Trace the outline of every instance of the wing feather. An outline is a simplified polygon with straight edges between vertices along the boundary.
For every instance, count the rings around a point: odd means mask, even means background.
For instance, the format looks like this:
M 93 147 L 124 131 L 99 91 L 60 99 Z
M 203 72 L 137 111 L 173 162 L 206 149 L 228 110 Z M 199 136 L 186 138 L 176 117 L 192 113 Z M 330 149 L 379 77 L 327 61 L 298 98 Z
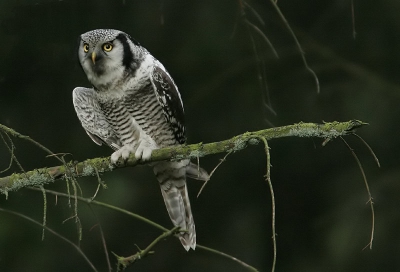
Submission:
M 153 71 L 151 77 L 151 81 L 155 90 L 156 96 L 159 103 L 162 107 L 164 116 L 169 124 L 171 129 L 173 132 L 176 139 L 180 144 L 184 144 L 186 142 L 185 131 L 184 110 L 182 100 L 179 91 L 172 78 L 160 63 L 157 61 L 153 68 Z
M 108 122 L 102 111 L 98 102 L 96 98 L 96 94 L 94 90 L 88 88 L 78 87 L 73 90 L 73 103 L 78 117 L 83 127 L 92 140 L 98 145 L 102 145 L 103 141 L 105 143 L 115 150 L 119 149 L 122 145 L 116 136 L 114 131 Z

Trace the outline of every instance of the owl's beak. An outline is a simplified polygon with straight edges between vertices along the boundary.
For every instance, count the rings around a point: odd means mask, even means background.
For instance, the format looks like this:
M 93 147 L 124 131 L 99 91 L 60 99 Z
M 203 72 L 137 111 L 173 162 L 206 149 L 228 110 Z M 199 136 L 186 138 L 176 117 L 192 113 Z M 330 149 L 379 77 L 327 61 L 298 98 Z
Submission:
M 94 65 L 95 63 L 96 57 L 96 53 L 94 52 L 92 52 L 91 58 Z

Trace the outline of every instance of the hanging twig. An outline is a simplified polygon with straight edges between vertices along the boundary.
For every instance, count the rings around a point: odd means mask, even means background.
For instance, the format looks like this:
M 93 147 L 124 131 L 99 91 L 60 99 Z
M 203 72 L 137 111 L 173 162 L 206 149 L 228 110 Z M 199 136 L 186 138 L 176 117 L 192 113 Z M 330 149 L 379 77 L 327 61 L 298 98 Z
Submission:
M 276 230 L 276 206 L 274 192 L 272 183 L 270 175 L 270 166 L 271 168 L 270 159 L 270 155 L 268 143 L 266 139 L 265 138 L 261 138 L 264 144 L 266 156 L 266 171 L 265 180 L 267 181 L 269 188 L 271 197 L 272 217 L 271 224 L 272 229 L 273 251 L 273 261 L 272 265 L 271 272 L 274 272 L 275 270 L 277 258 L 277 251 Z
M 205 181 L 199 191 L 197 195 L 197 197 L 199 197 L 204 188 L 207 184 L 208 182 L 211 178 L 214 173 L 223 162 L 225 162 L 228 155 L 232 153 L 230 152 L 228 152 L 224 157 L 224 158 L 220 160 L 220 161 L 215 168 L 211 171 L 209 175 L 208 180 Z
M 97 272 L 97 270 L 95 267 L 81 249 L 81 248 L 63 236 L 46 226 L 44 226 L 40 223 L 33 219 L 27 216 L 20 213 L 1 208 L 0 207 L 0 211 L 15 215 L 22 218 L 27 220 L 31 222 L 40 226 L 48 231 L 66 242 L 74 247 L 78 252 L 86 261 L 90 266 L 92 269 L 92 270 Z
M 307 61 L 305 57 L 305 54 L 302 48 L 298 39 L 293 30 L 290 26 L 288 22 L 277 4 L 277 1 L 271 0 L 270 0 L 276 11 L 286 27 L 293 38 L 300 53 L 304 66 L 309 73 L 313 76 L 316 85 L 317 93 L 320 93 L 320 86 L 318 77 L 314 71 L 309 66 Z
M 250 271 L 256 272 L 259 271 L 255 268 L 240 260 L 232 256 L 220 251 L 210 248 L 200 245 L 195 246 L 200 249 L 211 252 L 229 259 L 238 263 Z
M 371 214 L 372 218 L 372 222 L 370 240 L 368 244 L 364 247 L 364 249 L 368 247 L 372 250 L 372 245 L 374 237 L 375 223 L 375 219 L 374 206 L 373 199 L 371 194 L 366 176 L 363 168 L 360 161 L 357 156 L 353 149 L 350 146 L 344 139 L 343 137 L 340 137 L 343 142 L 349 149 L 351 153 L 355 159 L 358 165 L 362 175 L 364 181 L 368 196 L 368 200 L 366 204 L 370 203 Z

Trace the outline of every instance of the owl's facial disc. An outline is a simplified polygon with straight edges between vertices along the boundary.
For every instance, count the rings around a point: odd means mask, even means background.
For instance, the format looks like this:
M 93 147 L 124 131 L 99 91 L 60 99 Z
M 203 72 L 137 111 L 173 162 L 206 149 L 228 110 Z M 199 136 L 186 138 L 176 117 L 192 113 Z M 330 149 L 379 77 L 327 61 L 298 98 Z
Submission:
M 123 65 L 124 47 L 122 43 L 118 39 L 110 40 L 102 40 L 95 42 L 88 40 L 82 40 L 79 55 L 81 64 L 89 80 L 92 84 L 98 88 L 100 88 L 124 77 L 125 66 Z

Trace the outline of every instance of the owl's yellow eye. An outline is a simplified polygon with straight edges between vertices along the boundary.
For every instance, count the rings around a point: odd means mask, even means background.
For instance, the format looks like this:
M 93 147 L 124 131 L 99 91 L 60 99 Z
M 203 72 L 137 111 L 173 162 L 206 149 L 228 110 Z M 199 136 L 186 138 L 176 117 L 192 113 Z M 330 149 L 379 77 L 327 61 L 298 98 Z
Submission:
M 85 43 L 83 46 L 83 49 L 86 54 L 89 50 L 89 45 Z
M 103 50 L 107 52 L 109 52 L 113 49 L 113 45 L 110 43 L 105 43 L 103 46 Z

